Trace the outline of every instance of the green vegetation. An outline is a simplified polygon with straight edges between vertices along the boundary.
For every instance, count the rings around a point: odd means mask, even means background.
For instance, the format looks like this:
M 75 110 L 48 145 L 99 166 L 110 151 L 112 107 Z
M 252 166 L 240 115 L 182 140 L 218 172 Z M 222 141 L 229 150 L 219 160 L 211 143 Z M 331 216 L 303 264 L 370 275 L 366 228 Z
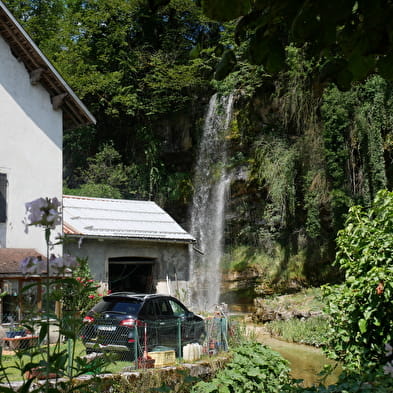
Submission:
M 97 125 L 64 132 L 64 187 L 66 193 L 100 197 L 144 199 L 155 200 L 180 222 L 186 223 L 194 188 L 193 175 L 206 105 L 212 93 L 235 94 L 235 105 L 227 136 L 228 152 L 228 172 L 234 173 L 225 238 L 226 252 L 236 269 L 248 270 L 264 258 L 268 267 L 268 282 L 282 289 L 294 280 L 313 286 L 341 280 L 341 275 L 332 264 L 335 256 L 337 231 L 343 228 L 348 208 L 358 204 L 368 207 L 380 188 L 391 188 L 393 183 L 392 158 L 392 84 L 379 76 L 369 75 L 369 70 L 358 55 L 371 43 L 364 39 L 364 47 L 354 46 L 355 55 L 343 62 L 337 58 L 312 57 L 313 47 L 299 45 L 298 40 L 287 40 L 288 31 L 303 32 L 302 16 L 315 22 L 308 25 L 314 33 L 298 38 L 303 44 L 320 38 L 320 28 L 332 21 L 330 34 L 350 39 L 362 37 L 339 29 L 348 22 L 348 15 L 334 16 L 323 6 L 317 10 L 302 1 L 294 10 L 292 2 L 282 3 L 289 7 L 257 8 L 242 0 L 233 0 L 228 8 L 219 0 L 199 3 L 191 0 L 128 0 L 81 2 L 72 0 L 26 1 L 6 0 L 8 6 L 96 117 Z M 339 89 L 348 78 L 347 70 L 356 79 L 361 79 L 363 83 L 351 84 L 345 92 Z M 355 4 L 352 15 L 354 23 L 364 10 L 365 4 Z M 295 23 L 288 25 L 281 19 L 261 18 L 262 9 L 269 15 L 288 18 Z M 228 17 L 245 12 L 248 16 L 240 22 L 228 21 Z M 238 262 L 237 253 L 245 248 L 249 257 Z M 254 64 L 248 62 L 249 54 L 261 60 Z M 219 23 L 208 18 L 206 14 L 225 22 Z M 320 12 L 328 17 L 313 19 Z M 359 34 L 369 28 L 359 25 Z M 382 14 L 377 6 L 374 16 Z
M 21 371 L 22 365 L 28 364 L 30 357 L 29 353 L 26 351 L 16 351 L 16 353 L 10 354 L 2 354 L 1 359 L 1 369 L 6 370 L 7 376 L 10 381 L 21 381 L 23 378 L 23 372 Z M 123 371 L 124 369 L 132 367 L 133 363 L 128 360 L 117 360 L 115 356 L 109 355 L 107 358 L 107 364 L 104 365 L 99 362 L 96 362 L 96 369 L 92 372 L 97 373 L 103 372 L 116 374 Z M 75 340 L 75 351 L 74 356 L 82 358 L 86 356 L 85 348 L 81 340 Z M 55 351 L 66 352 L 68 349 L 68 343 L 59 344 L 59 347 L 52 346 L 51 350 L 52 354 Z M 37 349 L 41 352 L 46 349 L 42 347 Z
M 7 376 L 10 381 L 19 381 L 23 379 L 23 371 L 21 370 L 21 366 L 27 364 L 31 360 L 28 351 L 18 351 L 17 349 L 16 353 L 9 354 L 3 353 L 1 357 L 1 369 L 6 370 Z M 85 349 L 81 341 L 79 339 L 75 344 L 75 356 L 85 356 Z M 57 348 L 54 346 L 51 347 L 51 353 L 53 354 L 56 349 L 62 352 L 67 350 L 67 343 L 62 344 Z M 45 351 L 45 346 L 37 349 L 42 352 Z
M 209 17 L 221 21 L 237 20 L 236 33 L 236 42 L 247 42 L 247 57 L 251 63 L 263 65 L 265 69 L 271 73 L 276 73 L 285 68 L 285 48 L 291 44 L 305 49 L 308 58 L 318 58 L 321 64 L 316 71 L 316 83 L 322 83 L 332 81 L 344 88 L 349 88 L 351 81 L 363 79 L 373 72 L 378 72 L 386 78 L 392 79 L 392 55 L 393 39 L 388 35 L 393 7 L 387 2 L 370 3 L 347 0 L 342 1 L 334 0 L 328 5 L 317 2 L 284 0 L 279 6 L 266 2 L 254 2 L 247 0 L 203 0 L 202 4 L 203 10 Z
M 219 43 L 220 37 L 218 24 L 207 19 L 193 0 L 166 0 L 156 1 L 134 0 L 99 0 L 92 2 L 65 0 L 19 2 L 14 0 L 6 0 L 6 4 L 21 22 L 34 40 L 84 102 L 97 119 L 97 125 L 75 130 L 66 130 L 64 137 L 64 170 L 65 184 L 68 193 L 119 198 L 132 198 L 153 199 L 166 202 L 188 200 L 190 195 L 189 174 L 192 170 L 192 160 L 182 160 L 181 154 L 192 155 L 193 144 L 200 130 L 198 123 L 204 108 L 200 105 L 201 98 L 211 94 L 210 81 L 219 58 L 215 54 L 213 48 Z M 172 187 L 179 178 L 183 180 L 182 186 Z M 96 174 L 93 169 L 105 162 L 107 169 L 100 165 Z M 105 178 L 104 169 L 109 172 L 109 179 Z
M 290 69 L 276 80 L 274 87 L 265 79 L 263 85 L 269 92 L 257 90 L 251 100 L 243 101 L 237 111 L 231 137 L 231 153 L 236 160 L 232 161 L 236 168 L 248 169 L 247 179 L 234 183 L 232 188 L 231 213 L 227 237 L 227 258 L 236 269 L 254 268 L 256 259 L 265 254 L 268 276 L 274 265 L 276 273 L 275 282 L 282 279 L 284 287 L 296 276 L 308 285 L 317 286 L 327 282 L 336 282 L 342 279 L 340 272 L 331 264 L 335 256 L 337 231 L 343 228 L 348 208 L 357 204 L 369 206 L 379 189 L 392 186 L 391 160 L 392 116 L 392 85 L 378 76 L 370 77 L 365 83 L 354 86 L 348 92 L 342 92 L 334 85 L 327 86 L 320 97 L 313 91 L 312 78 L 313 64 L 305 60 L 301 51 L 288 47 L 287 58 Z
M 275 295 L 264 298 L 264 304 L 267 308 L 272 309 L 279 311 L 304 312 L 306 313 L 315 312 L 319 312 L 324 309 L 326 304 L 323 298 L 323 294 L 321 288 L 308 288 L 289 295 L 280 295 L 282 296 Z
M 286 341 L 310 345 L 320 347 L 327 343 L 327 334 L 329 326 L 328 316 L 321 312 L 326 306 L 321 288 L 308 288 L 292 294 L 279 296 L 275 295 L 264 298 L 262 304 L 267 313 L 273 312 L 277 315 L 282 315 L 283 319 L 278 319 L 265 323 L 263 326 L 270 334 Z
M 235 93 L 234 115 L 228 131 L 228 169 L 233 175 L 226 233 L 226 270 L 240 273 L 255 269 L 260 279 L 244 293 L 248 296 L 275 291 L 283 293 L 294 286 L 342 283 L 326 287 L 328 324 L 331 328 L 326 346 L 331 356 L 343 363 L 346 373 L 336 386 L 304 389 L 287 383 L 287 365 L 268 349 L 242 340 L 229 367 L 210 382 L 199 382 L 194 391 L 250 391 L 255 390 L 301 392 L 382 392 L 392 390 L 392 378 L 383 375 L 381 368 L 386 362 L 385 344 L 392 344 L 392 293 L 393 195 L 388 191 L 393 186 L 393 85 L 383 78 L 391 79 L 391 35 L 385 28 L 391 19 L 392 5 L 379 2 L 281 2 L 279 7 L 266 7 L 260 2 L 212 0 L 202 2 L 202 8 L 210 17 L 225 21 L 222 25 L 207 18 L 194 0 L 98 0 L 89 2 L 72 0 L 28 1 L 6 0 L 7 5 L 97 118 L 97 125 L 64 132 L 64 180 L 66 193 L 105 197 L 154 199 L 184 223 L 193 192 L 193 170 L 208 97 L 217 90 L 220 94 Z M 292 340 L 305 341 L 300 334 L 309 336 L 309 342 L 324 343 L 323 333 L 318 330 L 315 338 L 305 328 L 320 329 L 327 320 L 316 319 L 305 322 L 291 320 Z M 67 356 L 60 346 L 54 364 L 64 371 Z M 271 307 L 291 308 L 284 299 L 271 298 Z M 277 322 L 271 329 L 289 337 L 285 326 Z M 66 329 L 64 317 L 59 323 L 69 337 L 76 334 Z M 75 371 L 86 370 L 87 364 L 81 360 Z M 43 323 L 40 340 L 46 335 L 49 326 Z M 240 15 L 247 15 L 235 23 L 228 21 Z M 300 293 L 297 308 L 306 302 Z M 51 368 L 48 353 L 44 366 Z M 380 76 L 369 74 L 376 69 Z
M 233 358 L 222 371 L 221 369 L 212 380 L 208 382 L 201 381 L 194 385 L 191 391 L 194 393 L 233 392 L 253 392 L 262 391 L 268 393 L 278 392 L 285 385 L 289 382 L 289 369 L 285 360 L 280 357 L 277 353 L 262 345 L 254 342 L 249 342 L 232 349 Z
M 321 316 L 317 317 L 313 317 L 302 320 L 303 319 L 294 318 L 287 320 L 279 320 L 266 323 L 264 326 L 268 332 L 274 336 L 278 336 L 285 341 L 315 346 L 320 347 L 327 343 L 328 321 L 326 317 Z
M 305 388 L 300 386 L 299 387 L 293 386 L 288 390 L 288 393 L 386 393 L 391 391 L 393 387 L 392 379 L 391 377 L 383 376 L 376 377 L 371 383 L 365 383 L 361 381 L 356 377 L 347 376 L 343 376 L 337 384 L 326 386 L 321 385 L 312 387 Z
M 336 262 L 345 274 L 345 280 L 341 285 L 325 287 L 327 298 L 331 329 L 328 346 L 330 355 L 336 359 L 341 361 L 348 370 L 367 376 L 377 370 L 386 363 L 385 346 L 393 341 L 393 312 L 391 304 L 391 299 L 393 292 L 393 269 L 392 260 L 393 228 L 393 193 L 386 191 L 379 191 L 370 209 L 366 210 L 358 206 L 352 207 L 347 220 L 345 229 L 340 231 L 337 242 L 338 248 Z
M 326 392 L 349 393 L 362 392 L 379 393 L 393 391 L 391 342 L 393 317 L 391 305 L 392 283 L 392 257 L 393 193 L 383 190 L 378 192 L 372 205 L 368 210 L 358 206 L 351 207 L 347 220 L 345 229 L 341 230 L 337 239 L 338 249 L 336 261 L 344 275 L 344 283 L 334 286 L 326 286 L 323 291 L 324 296 L 322 299 L 320 290 L 307 291 L 294 297 L 287 295 L 273 298 L 266 302 L 271 308 L 284 310 L 320 308 L 322 303 L 327 302 L 326 315 L 320 318 L 310 318 L 307 322 L 295 320 L 283 322 L 279 321 L 268 324 L 267 328 L 287 339 L 300 342 L 307 336 L 308 343 L 323 344 L 328 354 L 333 358 L 341 362 L 344 370 L 336 384 L 328 386 L 321 385 L 305 388 L 293 382 L 281 387 L 277 387 L 277 391 L 296 393 Z M 240 380 L 247 385 L 247 378 L 236 377 L 234 381 L 227 381 L 224 374 L 224 378 L 215 380 L 202 386 L 208 391 L 220 391 L 218 386 L 231 386 Z M 250 375 L 255 366 L 251 358 L 242 368 L 242 375 Z M 311 303 L 305 301 L 305 297 L 313 299 Z M 325 337 L 326 327 L 330 334 Z

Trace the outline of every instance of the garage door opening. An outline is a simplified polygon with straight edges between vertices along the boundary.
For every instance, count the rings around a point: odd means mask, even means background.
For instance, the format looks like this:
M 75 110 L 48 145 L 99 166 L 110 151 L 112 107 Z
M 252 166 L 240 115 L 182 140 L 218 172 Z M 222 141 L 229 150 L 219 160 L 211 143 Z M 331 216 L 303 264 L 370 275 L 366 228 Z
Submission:
M 156 284 L 153 278 L 155 259 L 149 258 L 127 257 L 109 258 L 108 281 L 109 288 L 112 292 L 129 291 L 139 293 L 154 293 Z

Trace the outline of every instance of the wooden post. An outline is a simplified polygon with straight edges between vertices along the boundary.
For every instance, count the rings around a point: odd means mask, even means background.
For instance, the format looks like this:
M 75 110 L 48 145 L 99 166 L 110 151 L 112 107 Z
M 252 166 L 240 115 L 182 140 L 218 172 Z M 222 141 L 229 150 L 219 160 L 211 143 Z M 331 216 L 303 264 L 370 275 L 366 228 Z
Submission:
M 18 320 L 19 322 L 22 318 L 22 290 L 23 288 L 22 279 L 18 278 L 18 314 Z
M 41 279 L 39 279 L 37 287 L 37 311 L 40 312 L 42 311 L 42 288 Z

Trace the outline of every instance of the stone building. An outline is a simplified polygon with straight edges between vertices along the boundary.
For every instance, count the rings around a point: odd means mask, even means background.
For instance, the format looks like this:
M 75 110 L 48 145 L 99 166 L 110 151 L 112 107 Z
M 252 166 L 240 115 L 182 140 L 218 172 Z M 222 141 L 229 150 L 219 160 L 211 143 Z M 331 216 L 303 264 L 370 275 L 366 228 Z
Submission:
M 166 293 L 181 297 L 186 290 L 189 279 L 189 252 L 195 239 L 176 223 L 177 222 L 155 203 L 150 201 L 124 200 L 67 196 L 63 196 L 63 209 L 64 231 L 67 240 L 64 245 L 64 252 L 74 256 L 87 257 L 91 272 L 95 280 L 101 282 L 103 286 L 113 291 L 130 291 L 142 293 Z

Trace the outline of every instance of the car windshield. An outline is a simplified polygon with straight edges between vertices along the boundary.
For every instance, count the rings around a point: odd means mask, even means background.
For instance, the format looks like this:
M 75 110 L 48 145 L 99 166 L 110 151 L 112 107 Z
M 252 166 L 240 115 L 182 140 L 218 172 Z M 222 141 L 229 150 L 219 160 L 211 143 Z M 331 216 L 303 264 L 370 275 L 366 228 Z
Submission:
M 110 300 L 112 301 L 105 300 L 99 303 L 91 310 L 96 313 L 111 312 L 119 313 L 127 315 L 136 315 L 139 311 L 141 307 L 141 302 L 133 300 L 121 301 L 117 299 Z

